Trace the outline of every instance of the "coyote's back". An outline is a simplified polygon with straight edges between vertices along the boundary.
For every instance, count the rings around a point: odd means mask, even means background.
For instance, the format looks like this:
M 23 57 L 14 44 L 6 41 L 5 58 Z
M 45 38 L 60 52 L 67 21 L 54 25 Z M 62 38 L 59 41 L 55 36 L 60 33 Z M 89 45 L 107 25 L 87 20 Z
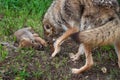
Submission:
M 119 6 L 117 0 L 101 0 L 103 1 L 99 0 L 55 0 L 49 8 L 47 12 L 45 13 L 44 17 L 43 22 L 45 33 L 45 34 L 50 35 L 48 36 L 55 34 L 55 33 L 59 35 L 61 30 L 65 31 L 72 27 L 78 27 L 78 29 L 82 31 L 82 30 L 86 30 L 86 29 L 98 27 L 102 25 L 103 25 L 108 22 L 110 18 L 114 16 L 115 12 L 117 12 Z M 67 26 L 67 24 L 69 25 L 71 26 Z
M 74 39 L 75 39 L 81 43 L 84 43 L 88 45 L 93 47 L 101 45 L 114 44 L 117 40 L 117 42 L 120 41 L 120 21 L 118 17 L 116 17 L 116 18 L 110 21 L 104 25 L 97 28 L 87 30 L 79 32 L 74 35 L 73 34 Z

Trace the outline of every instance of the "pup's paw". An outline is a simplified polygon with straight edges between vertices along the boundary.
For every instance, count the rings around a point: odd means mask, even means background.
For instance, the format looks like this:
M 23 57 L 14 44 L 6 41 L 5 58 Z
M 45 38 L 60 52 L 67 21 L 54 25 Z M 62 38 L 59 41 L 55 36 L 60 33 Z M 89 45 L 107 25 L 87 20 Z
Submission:
M 43 46 L 47 47 L 48 46 L 47 42 L 43 42 Z

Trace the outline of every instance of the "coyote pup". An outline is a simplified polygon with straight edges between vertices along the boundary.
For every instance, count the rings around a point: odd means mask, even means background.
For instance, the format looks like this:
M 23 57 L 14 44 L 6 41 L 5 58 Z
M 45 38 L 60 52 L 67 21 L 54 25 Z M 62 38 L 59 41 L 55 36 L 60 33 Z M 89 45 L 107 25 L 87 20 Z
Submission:
M 45 42 L 46 41 L 41 38 L 41 36 L 40 38 L 38 34 L 33 31 L 31 27 L 27 27 L 29 28 L 24 28 L 20 29 L 13 34 L 16 36 L 17 40 L 19 43 L 19 47 L 30 47 L 39 48 L 41 46 L 47 46 L 47 43 Z

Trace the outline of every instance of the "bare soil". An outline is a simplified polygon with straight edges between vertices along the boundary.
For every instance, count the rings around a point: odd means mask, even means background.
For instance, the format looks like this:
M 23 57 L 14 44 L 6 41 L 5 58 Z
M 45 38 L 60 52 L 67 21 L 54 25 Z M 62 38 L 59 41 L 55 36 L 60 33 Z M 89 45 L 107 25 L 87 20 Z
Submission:
M 5 60 L 0 62 L 0 78 L 4 80 L 120 80 L 120 75 L 119 77 L 120 71 L 117 62 L 117 57 L 113 49 L 112 48 L 107 50 L 106 49 L 98 48 L 94 50 L 93 49 L 94 65 L 90 70 L 84 72 L 84 73 L 77 75 L 71 73 L 71 68 L 78 68 L 82 67 L 85 63 L 85 58 L 83 54 L 78 61 L 74 62 L 70 60 L 69 55 L 70 52 L 76 53 L 78 49 L 78 44 L 71 40 L 67 40 L 62 46 L 62 50 L 55 58 L 51 59 L 50 58 L 51 53 L 50 52 L 49 48 L 44 52 L 45 51 L 31 50 L 31 51 L 28 49 L 16 51 L 13 50 L 13 52 L 9 54 L 9 55 Z M 102 72 L 102 68 L 108 69 L 107 70 L 105 73 Z M 24 71 L 23 72 L 23 73 L 20 72 Z M 27 75 L 28 74 L 30 75 Z M 25 79 L 22 79 L 23 78 Z

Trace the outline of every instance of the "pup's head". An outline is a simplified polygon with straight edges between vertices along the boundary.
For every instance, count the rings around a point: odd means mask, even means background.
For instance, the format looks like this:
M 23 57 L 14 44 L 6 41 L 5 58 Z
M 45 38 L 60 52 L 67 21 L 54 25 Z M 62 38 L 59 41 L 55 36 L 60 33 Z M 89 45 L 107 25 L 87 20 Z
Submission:
M 29 38 L 24 38 L 20 40 L 19 45 L 20 48 L 33 48 L 39 50 L 44 50 L 44 46 L 38 42 L 30 40 Z
M 33 45 L 32 41 L 28 38 L 22 38 L 19 43 L 19 47 L 29 47 L 33 46 Z

